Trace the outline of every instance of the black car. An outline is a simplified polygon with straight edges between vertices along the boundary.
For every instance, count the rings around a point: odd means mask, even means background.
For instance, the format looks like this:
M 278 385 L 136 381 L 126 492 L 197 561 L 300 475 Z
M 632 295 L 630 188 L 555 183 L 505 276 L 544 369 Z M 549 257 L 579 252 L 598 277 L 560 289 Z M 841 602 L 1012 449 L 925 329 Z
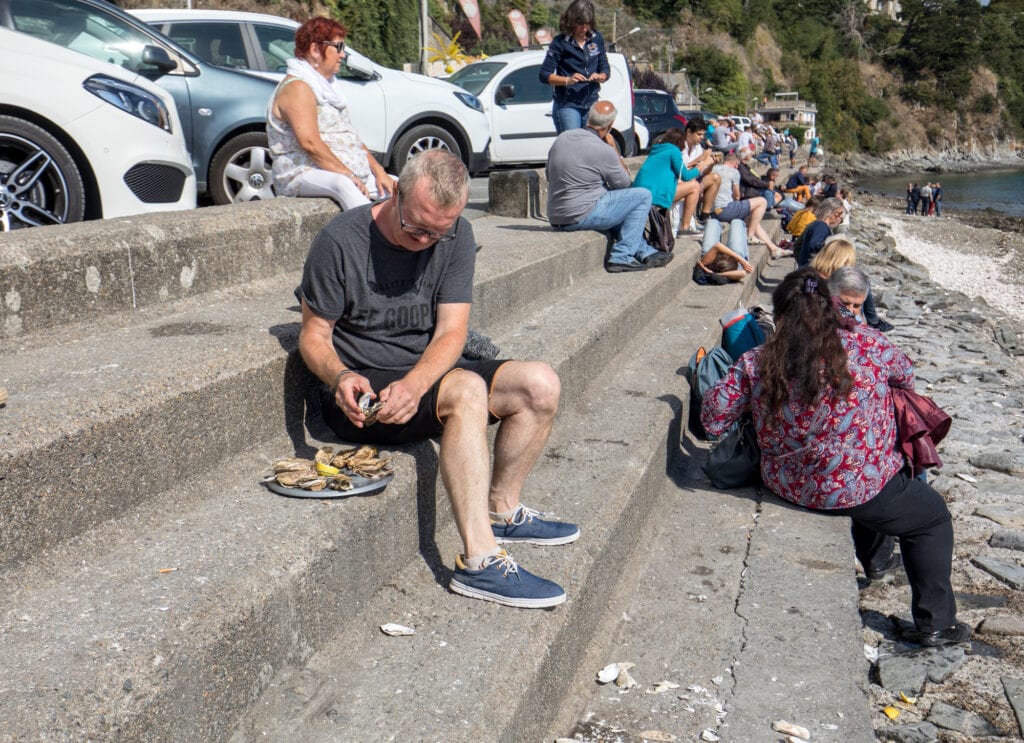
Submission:
M 634 114 L 640 117 L 650 132 L 650 142 L 670 128 L 684 128 L 688 120 L 679 111 L 672 95 L 664 91 L 655 89 L 635 89 L 634 94 Z

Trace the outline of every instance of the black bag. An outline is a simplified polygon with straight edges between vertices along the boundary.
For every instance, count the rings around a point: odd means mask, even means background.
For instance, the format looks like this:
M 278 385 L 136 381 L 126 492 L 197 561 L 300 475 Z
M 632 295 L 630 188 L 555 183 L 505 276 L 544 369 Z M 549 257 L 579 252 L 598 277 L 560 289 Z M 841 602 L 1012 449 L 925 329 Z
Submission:
M 701 468 L 709 478 L 713 486 L 719 489 L 730 489 L 760 482 L 760 453 L 752 420 L 749 416 L 745 416 L 710 452 L 707 461 Z
M 672 252 L 674 248 L 675 238 L 671 223 L 671 216 L 668 209 L 657 206 L 652 206 L 649 212 L 647 223 L 644 230 L 644 239 L 653 247 L 660 251 L 667 252 Z

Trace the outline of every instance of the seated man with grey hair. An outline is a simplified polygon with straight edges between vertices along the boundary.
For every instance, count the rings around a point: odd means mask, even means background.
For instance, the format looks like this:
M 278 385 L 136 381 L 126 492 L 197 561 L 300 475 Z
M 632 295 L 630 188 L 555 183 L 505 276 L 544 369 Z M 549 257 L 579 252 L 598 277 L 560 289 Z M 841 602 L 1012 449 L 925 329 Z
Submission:
M 548 519 L 520 502 L 521 489 L 547 441 L 559 403 L 560 381 L 554 370 L 544 362 L 505 360 L 471 361 L 462 357 L 470 313 L 476 252 L 472 226 L 462 215 L 469 196 L 469 175 L 462 161 L 448 152 L 432 149 L 406 161 L 393 199 L 346 210 L 329 222 L 313 241 L 297 292 L 302 314 L 298 348 L 307 367 L 322 383 L 323 418 L 342 441 L 390 445 L 439 437 L 439 469 L 465 551 L 456 557 L 449 587 L 454 593 L 522 608 L 548 608 L 566 601 L 563 588 L 520 567 L 500 545 L 508 543 L 563 545 L 576 541 L 580 532 L 576 525 Z M 492 461 L 488 445 L 488 425 L 498 424 Z
M 813 257 L 824 247 L 826 239 L 831 236 L 833 231 L 843 220 L 845 213 L 843 202 L 836 198 L 825 198 L 814 210 L 815 220 L 807 226 L 795 247 L 798 268 L 808 265 Z
M 631 175 L 619 154 L 611 132 L 617 109 L 611 102 L 598 100 L 589 110 L 584 128 L 567 130 L 557 137 L 550 150 L 546 170 L 548 181 L 548 219 L 554 229 L 562 231 L 593 230 L 610 233 L 614 241 L 606 265 L 606 270 L 613 273 L 645 270 L 666 265 L 672 260 L 673 254 L 659 251 L 647 243 L 643 234 L 652 202 L 652 192 L 645 188 L 633 188 Z

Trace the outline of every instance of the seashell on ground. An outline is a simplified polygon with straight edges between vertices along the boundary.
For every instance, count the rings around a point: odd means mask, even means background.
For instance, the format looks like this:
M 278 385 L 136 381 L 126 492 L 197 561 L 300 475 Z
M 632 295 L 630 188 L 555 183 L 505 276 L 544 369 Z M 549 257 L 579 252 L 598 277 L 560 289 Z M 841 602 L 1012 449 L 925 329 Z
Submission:
M 676 736 L 670 733 L 658 730 L 644 730 L 637 735 L 642 739 L 649 741 L 654 741 L 666 743 L 671 743 L 677 740 Z
M 415 629 L 410 627 L 395 623 L 387 623 L 380 626 L 381 631 L 385 634 L 391 636 L 410 636 L 415 634 Z
M 615 680 L 619 674 L 618 663 L 612 663 L 597 671 L 597 681 L 602 684 L 606 684 Z
M 719 736 L 710 729 L 704 729 L 701 734 L 700 739 L 709 743 L 714 743 L 721 740 L 720 736 Z
M 792 736 L 802 740 L 810 740 L 810 733 L 806 728 L 783 720 L 779 720 L 772 723 L 772 729 L 777 732 Z

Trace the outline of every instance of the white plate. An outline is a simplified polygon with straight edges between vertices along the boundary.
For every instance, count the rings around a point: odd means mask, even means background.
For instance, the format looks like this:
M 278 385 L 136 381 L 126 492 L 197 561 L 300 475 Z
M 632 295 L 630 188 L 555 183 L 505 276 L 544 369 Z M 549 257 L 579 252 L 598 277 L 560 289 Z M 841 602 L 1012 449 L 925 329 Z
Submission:
M 321 499 L 328 499 L 374 495 L 384 490 L 394 477 L 394 472 L 379 479 L 371 479 L 355 475 L 349 475 L 354 487 L 348 490 L 334 490 L 327 488 L 318 491 L 314 491 L 284 486 L 273 480 L 268 481 L 264 483 L 271 491 L 283 496 L 303 498 Z

